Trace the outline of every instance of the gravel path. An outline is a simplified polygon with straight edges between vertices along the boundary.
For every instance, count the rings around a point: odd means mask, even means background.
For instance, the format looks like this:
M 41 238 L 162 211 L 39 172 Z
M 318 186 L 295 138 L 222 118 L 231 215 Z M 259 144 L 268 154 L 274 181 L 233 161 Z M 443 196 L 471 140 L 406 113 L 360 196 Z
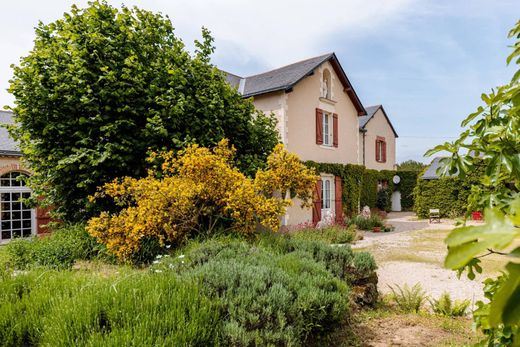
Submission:
M 449 292 L 452 298 L 459 299 L 469 299 L 473 302 L 482 299 L 482 276 L 472 282 L 464 276 L 458 279 L 455 272 L 442 267 L 442 263 L 446 253 L 446 248 L 443 241 L 449 230 L 454 229 L 454 221 L 448 220 L 443 220 L 439 223 L 429 223 L 423 220 L 418 221 L 413 213 L 390 213 L 386 222 L 396 227 L 395 231 L 388 233 L 381 233 L 365 232 L 364 239 L 357 242 L 353 248 L 367 250 L 374 254 L 378 265 L 379 290 L 384 293 L 390 292 L 389 286 L 397 285 L 401 286 L 405 284 L 412 286 L 419 282 L 430 297 L 438 298 L 445 291 Z

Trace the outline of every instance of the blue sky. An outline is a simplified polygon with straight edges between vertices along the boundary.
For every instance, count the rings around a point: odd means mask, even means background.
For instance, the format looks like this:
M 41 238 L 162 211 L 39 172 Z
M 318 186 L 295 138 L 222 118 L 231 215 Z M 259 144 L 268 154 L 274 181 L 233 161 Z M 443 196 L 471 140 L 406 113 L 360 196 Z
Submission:
M 123 3 L 161 12 L 170 16 L 179 35 L 190 49 L 192 40 L 199 36 L 201 25 L 210 29 L 216 39 L 217 50 L 213 62 L 225 70 L 246 76 L 327 52 L 335 52 L 365 106 L 383 104 L 400 136 L 397 147 L 397 161 L 409 159 L 429 161 L 421 156 L 428 148 L 458 135 L 460 121 L 480 104 L 480 94 L 507 82 L 512 75 L 513 69 L 505 66 L 505 59 L 509 52 L 507 34 L 509 30 L 520 17 L 520 1 L 474 1 L 354 0 L 301 1 L 193 0 L 122 0 L 109 2 L 117 6 Z M 13 104 L 13 98 L 5 92 L 11 73 L 9 66 L 30 50 L 37 20 L 47 22 L 59 18 L 74 2 L 83 7 L 87 1 L 48 0 L 44 1 L 13 1 L 0 3 L 0 12 L 4 15 L 0 23 L 0 105 Z

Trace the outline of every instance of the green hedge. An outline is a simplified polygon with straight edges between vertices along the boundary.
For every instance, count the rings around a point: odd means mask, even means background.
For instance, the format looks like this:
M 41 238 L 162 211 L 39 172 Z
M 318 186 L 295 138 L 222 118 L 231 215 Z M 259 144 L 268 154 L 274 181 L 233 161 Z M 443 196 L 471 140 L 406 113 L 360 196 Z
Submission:
M 311 161 L 306 161 L 305 164 L 309 167 L 315 168 L 317 173 L 326 173 L 341 177 L 343 182 L 342 191 L 342 197 L 344 209 L 344 213 L 349 216 L 357 214 L 362 206 L 376 207 L 377 197 L 377 185 L 378 181 L 386 180 L 388 183 L 388 193 L 391 194 L 395 190 L 401 191 L 401 205 L 403 210 L 412 210 L 414 203 L 414 199 L 413 190 L 415 186 L 419 172 L 409 171 L 379 170 L 366 169 L 363 165 L 331 163 L 319 163 Z M 392 179 L 397 173 L 401 178 L 401 182 L 394 186 Z M 385 210 L 390 210 L 391 201 Z
M 414 189 L 415 203 L 414 209 L 419 218 L 429 218 L 429 209 L 439 209 L 441 217 L 446 217 L 453 218 L 461 216 L 471 211 L 472 207 L 468 207 L 468 198 L 471 192 L 472 187 L 479 187 L 479 177 L 484 167 L 480 167 L 464 177 L 443 177 L 433 180 L 426 180 L 418 179 L 417 184 Z

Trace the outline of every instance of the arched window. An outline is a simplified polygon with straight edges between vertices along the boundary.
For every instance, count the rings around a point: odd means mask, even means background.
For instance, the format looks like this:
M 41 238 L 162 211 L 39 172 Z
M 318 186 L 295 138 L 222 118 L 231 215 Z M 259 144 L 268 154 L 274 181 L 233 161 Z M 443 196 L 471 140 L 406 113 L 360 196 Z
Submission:
M 35 229 L 35 215 L 34 210 L 24 204 L 21 200 L 31 197 L 31 190 L 25 185 L 24 178 L 28 176 L 24 172 L 12 171 L 0 176 L 0 241 L 4 241 L 19 237 L 27 237 L 33 234 Z
M 322 97 L 326 98 L 327 99 L 332 99 L 331 90 L 331 75 L 329 70 L 327 69 L 326 68 L 323 72 L 322 91 Z

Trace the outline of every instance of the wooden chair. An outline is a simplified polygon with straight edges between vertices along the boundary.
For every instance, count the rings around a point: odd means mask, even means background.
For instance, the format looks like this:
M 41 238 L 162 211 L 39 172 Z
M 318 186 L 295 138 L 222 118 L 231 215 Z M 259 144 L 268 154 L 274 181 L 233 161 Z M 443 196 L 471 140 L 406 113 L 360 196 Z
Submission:
M 429 209 L 429 223 L 432 223 L 432 221 L 437 221 L 437 223 L 439 223 L 441 222 L 440 215 L 440 210 L 438 209 Z

